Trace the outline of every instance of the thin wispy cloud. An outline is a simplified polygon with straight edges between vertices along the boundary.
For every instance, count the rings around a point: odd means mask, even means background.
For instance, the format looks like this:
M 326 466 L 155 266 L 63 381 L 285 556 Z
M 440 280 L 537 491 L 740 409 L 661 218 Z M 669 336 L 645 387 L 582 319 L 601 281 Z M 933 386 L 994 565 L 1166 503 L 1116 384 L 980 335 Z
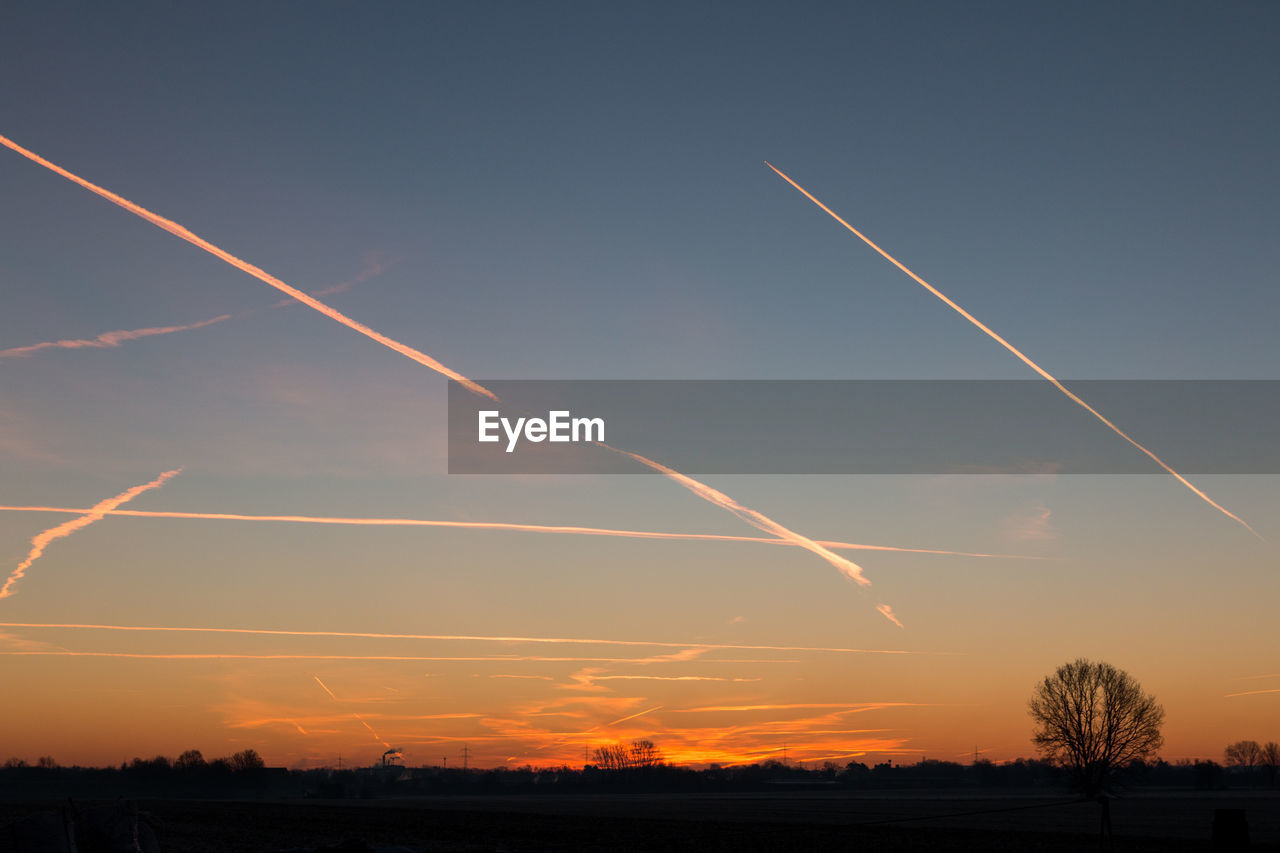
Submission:
M 33 651 L 54 651 L 65 650 L 60 646 L 44 641 L 35 640 L 17 635 L 4 631 L 0 631 L 0 650 Z
M 1028 509 L 1015 512 L 1004 520 L 1004 533 L 1007 538 L 1019 542 L 1042 542 L 1056 540 L 1057 532 L 1051 520 L 1052 512 L 1048 507 L 1040 505 Z
M 682 676 L 635 675 L 605 675 L 592 677 L 594 681 L 610 681 L 615 680 L 646 681 L 695 682 L 699 681 L 714 682 L 757 682 L 761 680 L 757 677 L 749 678 L 721 676 L 688 675 Z
M 104 332 L 90 339 L 68 339 L 46 342 L 0 350 L 0 359 L 9 358 L 25 358 L 43 350 L 58 349 L 105 348 L 115 348 L 126 342 L 154 336 L 158 336 L 199 329 L 230 319 L 232 315 L 224 314 L 209 319 L 189 324 Z
M 17 651 L 0 651 L 0 655 L 13 656 L 102 657 L 107 658 L 171 660 L 289 660 L 423 662 L 475 662 L 598 663 L 647 665 L 656 662 L 653 658 L 512 655 L 472 656 L 384 655 L 201 652 L 197 653 L 149 653 L 69 650 L 21 650 Z M 775 659 L 716 659 L 716 664 L 796 664 L 797 660 Z
M 1235 697 L 1252 695 L 1271 694 L 1275 694 L 1280 693 L 1280 688 L 1272 688 L 1270 689 L 1263 689 L 1225 694 L 1224 698 L 1228 698 Z
M 871 702 L 869 703 L 784 703 L 705 706 L 676 710 L 687 713 L 722 712 L 741 712 L 808 709 L 840 709 L 845 712 L 857 712 L 897 707 L 921 707 L 922 703 L 888 702 Z
M 310 294 L 315 297 L 327 296 L 347 291 L 356 286 L 380 275 L 400 259 L 385 259 L 382 252 L 374 251 L 366 253 L 363 268 L 353 277 L 341 283 L 320 289 Z M 274 303 L 274 307 L 282 307 L 299 304 L 297 300 L 292 298 L 286 298 Z
M 181 468 L 164 472 L 154 480 L 148 483 L 133 487 L 88 509 L 83 515 L 40 533 L 32 539 L 30 553 L 12 572 L 0 590 L 0 600 L 15 595 L 15 587 L 22 579 L 27 571 L 44 553 L 50 543 L 67 536 L 102 519 L 107 513 L 144 492 L 161 486 L 167 481 L 181 472 Z
M 51 162 L 1 135 L 0 143 L 30 160 L 85 188 L 258 279 L 317 311 L 405 356 L 454 380 L 475 394 L 497 401 L 496 394 L 416 349 L 380 333 L 198 236 L 186 228 Z M 600 443 L 601 447 L 626 456 L 663 474 L 703 499 L 723 508 L 754 527 L 810 551 L 825 560 L 850 580 L 861 586 L 870 585 L 860 566 L 755 510 L 745 507 L 726 495 L 697 480 L 648 458 Z
M 396 527 L 402 526 L 486 530 L 682 541 L 738 542 L 769 545 L 798 546 L 797 542 L 773 538 L 720 534 L 684 533 L 561 525 L 547 525 L 499 522 L 390 518 L 361 518 L 285 515 L 248 515 L 244 514 L 130 510 L 117 509 L 105 513 L 124 517 L 271 523 Z M 866 550 L 986 558 L 1045 560 L 1043 556 L 1008 554 L 997 554 L 865 544 L 826 540 L 816 540 L 817 545 L 835 550 Z M 87 513 L 91 509 L 48 506 L 0 506 L 0 512 L 45 512 L 77 515 Z
M 902 623 L 888 604 L 881 603 L 876 605 L 876 609 L 890 621 L 898 627 L 900 628 L 904 627 Z
M 183 226 L 87 180 L 45 159 L 0 134 L 0 144 L 96 194 L 143 219 L 207 252 L 349 328 L 463 385 L 474 393 L 497 400 L 493 393 L 420 351 L 386 336 L 336 310 L 308 294 L 290 285 L 198 236 Z
M 161 326 L 103 332 L 91 338 L 55 340 L 0 350 L 0 359 L 28 357 L 42 351 L 55 349 L 116 348 L 127 342 L 151 337 L 201 329 L 233 318 L 233 314 L 222 314 L 215 317 L 188 324 Z M 365 265 L 356 276 L 338 284 L 316 291 L 312 295 L 318 297 L 344 292 L 383 273 L 395 261 L 385 261 L 379 253 L 369 253 L 365 260 Z M 300 303 L 292 297 L 275 302 L 274 307 L 282 307 Z
M 596 442 L 600 446 L 632 459 L 663 474 L 699 497 L 728 511 L 751 526 L 773 535 L 778 539 L 808 550 L 823 559 L 836 569 L 847 579 L 859 586 L 870 586 L 871 582 L 865 577 L 861 566 L 835 553 L 826 547 L 798 533 L 757 511 L 741 504 L 726 494 L 706 484 L 642 455 L 612 447 L 602 442 Z M 887 605 L 878 605 L 877 610 L 901 628 L 903 624 L 886 611 Z
M 1260 539 L 1263 538 L 1247 522 L 1212 499 L 1149 449 L 1131 437 L 1118 426 L 1062 384 L 1058 379 L 1020 350 L 875 243 L 801 186 L 767 161 L 767 166 L 785 181 L 888 261 L 1003 347 L 1056 388 L 1069 399 L 1087 411 L 1116 434 L 1149 458 L 1205 502 L 1244 527 Z
M 605 727 L 610 727 L 642 717 L 662 709 L 665 706 L 658 705 L 604 724 Z
M 227 724 L 234 728 L 251 728 L 302 722 L 310 726 L 330 725 L 348 720 L 350 714 L 342 713 L 334 715 L 300 715 L 288 717 L 268 717 L 238 720 Z M 478 719 L 484 715 L 477 713 L 449 713 L 418 715 L 396 714 L 385 714 L 373 712 L 366 712 L 362 715 L 367 719 L 382 722 L 425 722 L 432 721 Z
M 95 630 L 143 632 L 203 633 L 274 636 L 355 638 L 442 641 L 464 641 L 545 644 L 573 644 L 642 647 L 677 648 L 684 651 L 675 654 L 634 659 L 649 663 L 693 659 L 692 650 L 725 650 L 815 652 L 868 654 L 924 654 L 905 650 L 867 649 L 848 647 L 822 647 L 752 644 L 696 643 L 644 640 L 624 640 L 601 638 L 580 638 L 497 635 L 471 635 L 324 631 L 181 626 L 132 626 L 111 624 L 22 622 L 0 621 L 0 628 Z
M 389 750 L 392 749 L 391 745 L 381 737 L 365 719 L 364 717 L 357 713 L 351 711 L 351 716 L 361 723 L 369 732 L 376 741 L 380 743 Z M 320 679 L 318 675 L 313 675 L 314 679 L 335 702 L 339 701 L 334 692 Z

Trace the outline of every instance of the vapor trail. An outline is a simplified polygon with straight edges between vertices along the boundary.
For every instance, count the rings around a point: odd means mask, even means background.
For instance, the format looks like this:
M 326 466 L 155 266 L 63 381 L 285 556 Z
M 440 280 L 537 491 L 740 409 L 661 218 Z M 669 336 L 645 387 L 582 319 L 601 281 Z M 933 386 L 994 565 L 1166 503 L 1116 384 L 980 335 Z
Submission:
M 364 268 L 353 277 L 343 282 L 315 291 L 311 295 L 315 297 L 319 297 L 343 292 L 355 286 L 380 275 L 390 266 L 398 262 L 398 258 L 385 262 L 381 257 L 366 255 L 366 262 Z M 286 298 L 274 303 L 274 307 L 283 307 L 294 303 L 293 299 Z
M 1091 414 L 1127 442 L 1139 450 L 1208 504 L 1243 526 L 1259 539 L 1263 538 L 1245 521 L 1216 502 L 1166 463 L 1153 452 L 1138 442 L 1090 405 L 1063 385 L 1060 381 L 1025 354 L 933 286 L 927 282 L 850 224 L 788 176 L 766 161 L 766 165 L 778 175 L 879 254 L 1002 346 L 1073 401 Z
M 164 230 L 190 243 L 288 295 L 336 321 L 378 342 L 391 349 L 460 383 L 474 393 L 496 400 L 497 395 L 416 349 L 388 337 L 349 317 L 315 298 L 216 246 L 175 222 L 150 211 L 47 160 L 0 134 L 0 143 L 36 163 L 87 189 Z
M 709 486 L 644 456 L 599 443 L 602 447 L 606 447 L 658 471 L 680 484 L 701 498 L 725 509 L 749 524 L 793 545 L 804 548 L 821 557 L 858 585 L 869 586 L 870 582 L 864 577 L 861 567 L 849 560 L 834 553 L 824 546 L 795 532 L 758 512 L 742 505 L 727 495 Z
M 517 523 L 389 518 L 357 518 L 281 515 L 244 515 L 238 514 L 127 510 L 112 510 L 104 514 L 129 517 L 290 523 L 367 526 L 397 526 L 507 530 L 514 531 L 648 539 L 741 542 L 773 545 L 796 546 L 795 542 L 771 538 L 720 534 L 680 533 L 559 525 L 542 525 Z M 1047 557 L 1012 554 L 992 554 L 853 543 L 816 539 L 818 545 L 835 550 L 867 550 L 989 558 L 1045 560 Z M 0 506 L 0 512 L 44 512 L 74 514 L 88 513 L 89 509 L 39 506 Z
M 0 628 L 100 630 L 146 632 L 201 633 L 273 636 L 379 639 L 438 641 L 470 641 L 479 642 L 601 645 L 641 647 L 657 647 L 687 649 L 748 650 L 887 654 L 919 654 L 911 651 L 831 647 L 806 647 L 798 646 L 672 642 L 581 638 L 392 633 L 313 631 L 211 627 L 132 626 L 104 624 L 64 623 L 0 622 Z
M 1264 689 L 1225 694 L 1223 698 L 1228 698 L 1241 696 L 1280 693 L 1280 688 L 1274 688 L 1270 689 Z
M 163 335 L 202 328 L 231 318 L 231 314 L 224 314 L 213 318 L 186 325 L 152 327 L 130 330 L 119 330 L 102 333 L 91 339 L 68 339 L 44 342 L 26 346 L 0 350 L 0 358 L 9 358 L 24 357 L 45 349 L 112 348 L 117 347 L 124 342 L 152 336 Z
M 31 542 L 32 547 L 27 557 L 13 571 L 0 589 L 0 599 L 14 595 L 13 588 L 24 576 L 27 569 L 42 556 L 46 548 L 51 542 L 69 535 L 103 518 L 105 514 L 147 490 L 160 487 L 164 482 L 182 472 L 180 468 L 164 472 L 152 482 L 130 488 L 116 496 L 103 501 L 86 511 L 85 514 L 43 532 L 34 537 Z
M 882 603 L 877 605 L 876 609 L 889 620 L 900 628 L 904 627 L 895 614 L 890 606 Z
M 51 656 L 167 660 L 215 660 L 348 661 L 411 662 L 480 662 L 581 663 L 648 664 L 655 662 L 650 658 L 583 657 L 512 655 L 468 656 L 370 655 L 267 653 L 149 653 L 61 650 L 24 650 L 0 651 L 0 656 Z M 776 659 L 716 659 L 715 664 L 760 664 L 764 663 L 795 664 L 799 660 Z
M 311 296 L 203 239 L 184 227 L 60 167 L 0 135 L 0 143 L 38 164 L 84 187 L 117 205 L 253 276 L 331 318 L 412 359 L 458 382 L 474 393 L 498 401 L 494 393 L 423 353 L 373 330 Z M 728 510 L 750 524 L 806 549 L 823 558 L 857 584 L 870 585 L 859 566 L 761 514 L 742 506 L 717 490 L 646 458 L 609 447 L 665 474 L 699 496 Z
M 604 724 L 605 727 L 610 727 L 654 712 L 663 708 L 664 706 L 659 705 Z
M 357 713 L 351 712 L 352 716 L 358 720 L 373 736 L 376 740 L 380 742 L 388 749 L 392 749 L 389 743 L 383 740 L 364 718 Z M 320 679 L 318 675 L 313 674 L 314 679 L 329 695 L 335 702 L 339 701 L 331 689 Z

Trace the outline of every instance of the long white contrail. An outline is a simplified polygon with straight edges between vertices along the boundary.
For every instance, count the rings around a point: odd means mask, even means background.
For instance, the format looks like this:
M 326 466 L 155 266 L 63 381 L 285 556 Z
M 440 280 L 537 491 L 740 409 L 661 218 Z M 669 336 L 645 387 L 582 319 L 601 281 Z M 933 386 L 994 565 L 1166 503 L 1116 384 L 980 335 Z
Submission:
M 51 542 L 64 537 L 103 518 L 105 514 L 149 489 L 157 488 L 181 472 L 180 468 L 164 472 L 154 480 L 148 483 L 132 487 L 116 496 L 103 501 L 88 510 L 81 516 L 44 531 L 33 538 L 29 554 L 13 571 L 0 589 L 0 599 L 7 598 L 15 594 L 14 587 L 24 576 L 27 569 L 40 557 Z
M 152 327 L 129 330 L 119 330 L 102 333 L 90 339 L 65 339 L 0 350 L 0 359 L 26 357 L 43 350 L 52 349 L 107 348 L 119 347 L 123 342 L 142 338 L 198 329 L 230 319 L 232 315 L 225 314 L 191 324 L 159 327 Z
M 0 143 L 30 160 L 89 190 L 162 229 L 198 247 L 336 321 L 376 341 L 393 350 L 458 382 L 477 394 L 497 400 L 493 393 L 427 355 L 414 348 L 390 338 L 351 318 L 311 296 L 203 239 L 186 228 L 60 167 L 0 134 Z
M 231 628 L 221 627 L 150 626 L 77 623 L 0 622 L 0 628 L 95 630 L 134 632 L 200 633 L 269 636 L 401 640 L 485 642 L 508 644 L 594 645 L 715 650 L 737 650 L 910 655 L 922 653 L 903 650 L 870 649 L 841 647 L 815 647 L 776 645 L 734 644 L 583 638 L 405 633 L 390 633 Z
M 1213 500 L 1204 492 L 1189 481 L 1150 450 L 1131 437 L 1110 420 L 1066 387 L 1056 378 L 1016 347 L 923 279 L 837 214 L 830 208 L 784 173 L 766 161 L 766 165 L 779 176 L 879 254 L 1006 349 L 1075 403 L 1082 407 L 1127 442 L 1143 453 L 1209 505 L 1239 523 L 1260 539 L 1264 538 L 1245 521 Z
M 494 393 L 414 348 L 390 338 L 351 318 L 313 297 L 201 238 L 183 226 L 70 172 L 1 135 L 0 143 L 30 160 L 85 188 L 281 291 L 336 321 L 365 335 L 391 349 L 458 382 L 475 394 L 494 400 L 498 399 Z M 719 492 L 694 479 L 640 456 L 611 448 L 664 473 L 699 496 L 728 509 L 750 524 L 807 549 L 824 559 L 855 583 L 869 585 L 860 567 L 758 512 L 746 508 Z
M 332 525 L 392 527 L 399 526 L 511 531 L 664 540 L 738 542 L 770 545 L 793 546 L 797 544 L 783 539 L 722 534 L 684 533 L 560 525 L 397 518 L 353 518 L 286 515 L 254 515 L 165 511 L 121 510 L 117 509 L 103 512 L 107 515 L 127 517 Z M 1042 556 L 1007 554 L 996 554 L 864 544 L 825 540 L 815 540 L 818 545 L 835 550 L 866 550 L 1005 559 L 1047 560 Z M 0 506 L 0 512 L 44 512 L 83 515 L 92 511 L 88 509 L 44 506 Z
M 870 581 L 866 579 L 859 565 L 837 554 L 820 544 L 739 503 L 727 495 L 699 481 L 644 456 L 599 443 L 602 446 L 660 472 L 700 497 L 727 510 L 747 523 L 784 541 L 810 551 L 825 560 L 851 581 L 860 586 L 870 586 Z M 877 604 L 877 610 L 899 628 L 904 627 L 887 604 Z

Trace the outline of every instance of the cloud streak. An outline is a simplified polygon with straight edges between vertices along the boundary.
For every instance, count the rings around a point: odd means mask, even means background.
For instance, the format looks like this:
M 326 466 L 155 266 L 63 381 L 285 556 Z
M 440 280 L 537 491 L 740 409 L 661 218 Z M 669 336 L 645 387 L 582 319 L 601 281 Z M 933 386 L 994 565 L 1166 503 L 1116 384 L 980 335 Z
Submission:
M 253 522 L 394 527 L 398 526 L 488 530 L 666 540 L 737 542 L 772 545 L 799 546 L 797 542 L 773 538 L 721 534 L 683 533 L 561 525 L 545 525 L 516 523 L 394 518 L 355 518 L 289 515 L 247 515 L 243 514 L 129 510 L 111 510 L 104 514 L 126 517 Z M 841 550 L 863 550 L 1001 559 L 1046 560 L 1041 556 L 969 552 L 853 543 L 827 540 L 815 540 L 816 544 L 826 548 Z M 46 506 L 0 506 L 0 512 L 44 512 L 70 514 L 84 514 L 90 509 Z
M 372 655 L 265 653 L 147 653 L 61 650 L 21 650 L 17 651 L 0 651 L 0 656 L 48 656 L 170 660 L 208 660 L 231 659 L 256 660 L 294 660 L 420 662 L 532 662 L 547 663 L 580 662 L 624 664 L 650 664 L 658 661 L 653 658 L 636 658 L 512 655 L 470 656 Z M 781 659 L 716 659 L 716 664 L 794 664 L 800 661 Z
M 600 443 L 600 445 L 658 471 L 700 497 L 726 510 L 751 525 L 793 545 L 804 548 L 821 557 L 837 569 L 850 580 L 859 586 L 870 586 L 870 581 L 865 578 L 861 567 L 812 540 L 797 533 L 756 511 L 742 505 L 727 495 L 697 480 L 644 456 Z
M 496 394 L 416 349 L 386 336 L 334 309 L 310 295 L 292 286 L 205 240 L 181 225 L 85 179 L 45 159 L 0 134 L 0 144 L 53 172 L 85 188 L 135 215 L 207 252 L 343 325 L 461 384 L 476 394 L 496 400 Z
M 1227 698 L 1251 695 L 1272 694 L 1280 693 L 1280 688 L 1272 688 L 1225 694 L 1223 698 Z
M 900 628 L 904 627 L 903 625 L 889 605 L 881 603 L 876 605 L 876 609 L 887 619 Z
M 103 501 L 88 510 L 81 516 L 44 531 L 33 538 L 29 554 L 13 571 L 0 589 L 0 600 L 15 595 L 14 588 L 34 562 L 40 558 L 50 543 L 67 536 L 101 519 L 110 511 L 148 490 L 160 487 L 168 480 L 180 473 L 182 468 L 164 472 L 151 482 L 130 488 L 116 496 Z
M 1149 449 L 1131 437 L 1118 426 L 1066 387 L 1060 381 L 1016 347 L 907 267 L 854 227 L 784 173 L 766 161 L 766 165 L 780 177 L 888 261 L 1011 353 L 1056 388 L 1073 402 L 1083 408 L 1119 436 L 1148 457 L 1202 500 L 1243 526 L 1259 539 L 1263 538 L 1244 520 L 1213 500 Z
M 401 354 L 458 382 L 473 393 L 497 401 L 496 394 L 414 348 L 394 340 L 351 318 L 313 297 L 205 240 L 181 225 L 66 170 L 1 135 L 0 143 L 35 163 L 89 190 L 141 218 L 207 252 L 321 313 Z M 810 551 L 825 560 L 858 586 L 869 586 L 860 566 L 760 513 L 744 506 L 709 486 L 645 457 L 602 444 L 605 448 L 627 456 L 666 475 L 698 496 L 727 510 L 754 527 Z
M 923 653 L 901 650 L 867 649 L 847 647 L 820 647 L 773 645 L 699 643 L 682 643 L 662 641 L 512 636 L 314 631 L 212 627 L 162 626 L 132 626 L 105 624 L 65 623 L 0 622 L 0 628 L 95 630 L 142 632 L 203 633 L 274 636 L 379 639 L 547 644 L 569 644 L 675 648 L 683 650 L 675 654 L 639 659 L 623 659 L 656 662 L 691 660 L 697 656 L 689 654 L 693 647 L 699 650 L 740 650 L 910 655 Z
M 27 357 L 37 352 L 48 349 L 113 348 L 118 347 L 125 342 L 153 336 L 165 335 L 202 328 L 230 319 L 232 315 L 225 314 L 191 324 L 112 331 L 100 334 L 91 339 L 68 339 L 44 342 L 31 345 L 0 350 L 0 359 Z
M 391 745 L 383 739 L 361 715 L 352 711 L 350 715 L 357 720 L 369 731 L 373 738 L 389 750 L 392 749 Z M 333 691 L 320 679 L 318 675 L 313 675 L 314 679 L 336 703 L 339 701 Z M 303 734 L 307 734 L 304 730 Z
M 364 268 L 352 278 L 338 284 L 315 291 L 310 295 L 318 297 L 344 292 L 359 284 L 378 276 L 398 260 L 387 261 L 382 258 L 380 253 L 372 252 L 366 255 Z M 282 307 L 297 303 L 296 299 L 286 298 L 274 303 L 274 307 Z

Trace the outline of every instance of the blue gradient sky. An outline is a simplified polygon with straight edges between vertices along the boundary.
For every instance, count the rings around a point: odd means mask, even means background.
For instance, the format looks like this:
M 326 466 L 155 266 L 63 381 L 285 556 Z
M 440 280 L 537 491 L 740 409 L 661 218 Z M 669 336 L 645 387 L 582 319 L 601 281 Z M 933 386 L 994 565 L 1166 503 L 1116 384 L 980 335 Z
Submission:
M 1025 367 L 838 226 L 763 166 L 768 159 L 1060 378 L 1275 378 L 1280 375 L 1276 150 L 1280 150 L 1280 9 L 1269 3 L 895 4 L 225 4 L 136 4 L 12 5 L 0 25 L 0 133 L 311 292 L 352 279 L 381 259 L 383 272 L 327 300 L 363 322 L 475 378 L 1029 378 Z M 808 655 L 747 673 L 763 681 L 611 686 L 591 713 L 714 702 L 921 702 L 935 710 L 876 711 L 906 755 L 964 753 L 977 737 L 998 759 L 1031 754 L 1024 702 L 1035 679 L 1075 655 L 1100 656 L 1130 670 L 1167 704 L 1169 755 L 1212 754 L 1237 738 L 1273 739 L 1277 693 L 1225 699 L 1227 692 L 1280 687 L 1274 649 L 1259 646 L 1277 594 L 1276 552 L 1166 478 L 726 477 L 712 484 L 808 536 L 902 546 L 1035 553 L 1053 562 L 1002 562 L 902 554 L 854 554 L 876 586 L 864 596 L 812 555 L 755 546 L 109 519 L 54 545 L 0 610 L 0 621 L 215 625 L 877 647 L 924 652 L 889 664 Z M 7 150 L 0 150 L 0 348 L 236 315 L 207 329 L 0 362 L 0 504 L 87 506 L 181 464 L 187 470 L 136 508 L 488 520 L 755 534 L 732 518 L 659 478 L 461 478 L 444 474 L 444 379 L 303 307 L 267 310 L 279 293 Z M 91 762 L 198 747 L 213 755 L 250 743 L 279 765 L 383 749 L 359 727 L 303 736 L 290 725 L 243 727 L 257 707 L 330 703 L 311 678 L 408 690 L 409 674 L 379 666 L 290 664 L 99 661 L 102 684 L 83 682 L 82 660 L 0 658 L 5 679 L 26 686 L 32 702 L 0 709 L 0 752 Z M 572 695 L 571 667 L 555 665 L 504 683 L 464 669 L 412 674 L 415 702 L 511 721 L 548 697 Z M 189 710 L 169 732 L 146 735 L 125 706 L 109 725 L 73 713 L 55 736 L 47 712 L 87 690 L 101 702 L 122 675 L 143 684 L 137 707 L 180 703 Z M 580 757 L 583 738 L 551 749 L 541 734 L 495 724 L 456 731 L 486 763 Z M 1196 480 L 1273 541 L 1280 501 L 1274 476 Z M 17 565 L 34 535 L 64 517 L 0 513 L 0 561 Z M 112 635 L 12 629 L 13 636 L 75 649 L 125 650 Z M 700 741 L 671 712 L 633 721 L 668 747 Z M 851 748 L 816 740 L 810 759 L 859 751 Z M 874 612 L 889 600 L 908 627 L 901 632 Z M 436 736 L 408 727 L 400 740 Z

